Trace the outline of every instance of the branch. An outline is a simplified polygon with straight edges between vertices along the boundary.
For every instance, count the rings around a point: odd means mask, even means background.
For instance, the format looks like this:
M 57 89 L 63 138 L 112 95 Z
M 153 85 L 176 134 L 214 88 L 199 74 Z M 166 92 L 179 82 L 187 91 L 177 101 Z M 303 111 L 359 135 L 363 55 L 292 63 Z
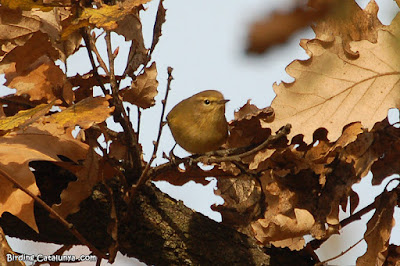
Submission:
M 270 135 L 264 142 L 259 145 L 255 147 L 252 145 L 248 147 L 243 147 L 231 149 L 219 150 L 206 153 L 203 155 L 194 155 L 182 158 L 176 158 L 173 162 L 171 161 L 153 168 L 149 171 L 149 175 L 153 178 L 164 172 L 177 167 L 181 163 L 188 165 L 201 162 L 207 164 L 225 162 L 240 162 L 242 158 L 249 156 L 276 143 L 277 141 L 286 136 L 290 133 L 291 126 L 292 125 L 288 124 L 283 127 L 274 135 Z

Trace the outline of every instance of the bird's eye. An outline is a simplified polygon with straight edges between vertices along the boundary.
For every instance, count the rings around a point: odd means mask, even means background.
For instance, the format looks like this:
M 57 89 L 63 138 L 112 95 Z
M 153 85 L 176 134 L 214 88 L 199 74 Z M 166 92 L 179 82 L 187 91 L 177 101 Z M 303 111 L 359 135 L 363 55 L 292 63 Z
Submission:
M 205 99 L 204 102 L 204 104 L 209 105 L 210 103 L 211 102 L 207 99 Z

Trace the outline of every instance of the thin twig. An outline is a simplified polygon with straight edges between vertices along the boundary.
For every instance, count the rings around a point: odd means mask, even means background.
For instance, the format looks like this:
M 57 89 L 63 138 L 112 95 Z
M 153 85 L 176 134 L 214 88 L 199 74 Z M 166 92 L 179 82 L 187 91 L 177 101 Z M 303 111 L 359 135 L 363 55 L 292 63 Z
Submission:
M 106 41 L 107 51 L 109 62 L 109 69 L 110 83 L 113 97 L 118 97 L 118 87 L 116 82 L 114 64 L 114 56 L 111 45 L 111 35 L 110 31 L 106 31 L 105 39 Z
M 315 266 L 319 266 L 324 265 L 328 262 L 336 259 L 342 256 L 348 252 L 356 246 L 363 240 L 364 240 L 364 237 L 362 238 L 354 244 L 349 247 L 349 248 L 337 255 L 324 261 L 316 263 Z
M 27 194 L 32 198 L 59 221 L 84 245 L 85 245 L 99 258 L 103 258 L 107 259 L 107 255 L 104 254 L 100 251 L 87 240 L 75 229 L 73 224 L 72 224 L 67 221 L 62 217 L 46 203 L 40 198 L 24 187 L 20 184 L 12 177 L 7 173 L 1 169 L 0 170 L 0 174 L 4 177 L 10 182 Z
M 165 95 L 164 100 L 162 100 L 162 109 L 159 126 L 158 132 L 157 139 L 153 144 L 154 144 L 152 155 L 150 159 L 142 173 L 138 181 L 134 187 L 133 185 L 132 196 L 137 187 L 146 182 L 148 178 L 148 172 L 152 163 L 156 157 L 156 154 L 158 150 L 161 135 L 164 124 L 165 126 L 164 117 L 167 100 L 168 99 L 169 91 L 171 90 L 170 85 L 173 79 L 172 73 L 173 69 L 172 67 L 168 67 L 167 72 L 168 70 L 168 75 L 166 92 Z
M 96 65 L 93 57 L 90 39 L 88 34 L 85 28 L 81 28 L 80 31 L 81 34 L 85 42 L 88 54 L 93 70 L 94 75 L 98 83 L 98 84 L 102 90 L 104 95 L 106 95 L 108 94 L 107 90 L 104 85 L 97 70 L 97 66 Z
M 95 44 L 95 40 L 92 38 L 90 38 L 91 48 L 94 53 L 95 53 L 97 60 L 98 61 L 100 66 L 105 72 L 108 77 L 109 75 L 109 71 L 98 50 L 96 45 Z
M 137 116 L 138 114 L 137 121 L 137 139 L 139 139 L 140 133 L 141 117 L 141 111 L 139 106 L 137 106 Z
M 349 224 L 357 220 L 361 220 L 362 216 L 366 214 L 375 208 L 376 208 L 376 198 L 374 201 L 357 212 L 352 214 L 352 215 L 344 219 L 339 223 L 339 227 L 342 229 L 343 228 Z M 318 249 L 325 242 L 329 239 L 329 237 L 325 237 L 321 239 L 315 239 L 311 241 L 306 245 L 309 246 L 314 250 Z M 388 192 L 387 188 L 390 183 L 394 181 L 400 181 L 399 178 L 394 178 L 388 182 L 385 187 L 382 193 L 380 194 Z
M 377 227 L 382 217 L 382 213 L 385 208 L 384 208 L 378 216 L 378 220 L 374 225 L 369 231 L 365 232 L 363 238 L 362 238 L 354 244 L 344 251 L 337 255 L 324 261 L 315 264 L 315 266 L 320 266 L 325 264 L 328 262 L 338 258 L 344 255 L 345 254 L 357 245 L 374 231 Z M 383 193 L 387 193 L 386 189 Z M 375 201 L 374 202 L 375 204 Z

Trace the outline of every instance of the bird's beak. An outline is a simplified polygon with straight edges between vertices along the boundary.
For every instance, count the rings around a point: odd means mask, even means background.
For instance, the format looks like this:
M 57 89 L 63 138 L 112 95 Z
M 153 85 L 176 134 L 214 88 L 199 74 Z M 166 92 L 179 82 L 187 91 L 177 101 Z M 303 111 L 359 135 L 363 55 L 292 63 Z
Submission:
M 225 99 L 221 100 L 220 99 L 219 103 L 224 104 L 225 104 L 231 100 Z

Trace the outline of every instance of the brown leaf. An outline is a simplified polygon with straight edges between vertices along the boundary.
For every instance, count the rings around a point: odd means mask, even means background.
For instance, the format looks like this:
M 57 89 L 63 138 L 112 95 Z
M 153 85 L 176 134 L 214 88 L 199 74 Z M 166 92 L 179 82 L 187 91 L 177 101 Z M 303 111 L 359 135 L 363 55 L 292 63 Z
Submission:
M 271 134 L 271 130 L 267 129 L 263 129 L 261 126 L 261 121 L 268 123 L 274 119 L 274 112 L 272 108 L 268 107 L 261 109 L 252 104 L 251 105 L 249 101 L 235 113 L 235 119 L 229 123 L 230 130 L 230 135 L 227 141 L 227 147 L 231 148 L 248 146 L 252 144 L 258 144 L 266 140 Z
M 106 162 L 102 160 L 98 154 L 93 150 L 95 149 L 90 149 L 86 158 L 82 166 L 77 168 L 70 169 L 77 177 L 77 181 L 70 182 L 67 188 L 62 192 L 60 196 L 61 200 L 61 204 L 54 204 L 52 207 L 56 212 L 64 218 L 73 213 L 77 212 L 80 208 L 79 206 L 82 201 L 87 198 L 92 194 L 93 187 L 98 183 L 107 179 L 116 174 L 116 172 L 111 170 Z
M 317 40 L 307 41 L 304 46 L 311 56 L 310 60 L 302 61 L 295 61 L 287 67 L 287 72 L 297 79 L 293 84 L 274 84 L 274 89 L 277 95 L 272 104 L 276 115 L 273 123 L 261 123 L 264 128 L 270 127 L 274 131 L 288 123 L 292 124 L 291 136 L 303 133 L 305 142 L 310 143 L 315 130 L 322 127 L 328 130 L 328 136 L 330 140 L 337 140 L 344 126 L 355 121 L 360 121 L 365 128 L 372 128 L 375 123 L 385 118 L 389 109 L 397 106 L 400 101 L 400 86 L 398 82 L 400 66 L 399 61 L 393 60 L 397 55 L 400 44 L 395 37 L 397 33 L 393 25 L 393 30 L 379 31 L 377 43 L 373 44 L 367 41 L 351 42 L 352 51 L 358 51 L 359 55 L 356 59 L 348 58 L 341 47 L 342 43 L 339 37 L 332 44 L 326 45 Z
M 87 98 L 58 113 L 54 114 L 50 117 L 50 121 L 53 121 L 62 126 L 66 128 L 74 127 L 77 125 L 84 129 L 86 129 L 90 127 L 94 124 L 100 123 L 110 116 L 110 115 L 114 110 L 115 107 L 109 107 L 108 101 L 111 97 L 109 94 L 105 97 L 101 97 Z
M 245 175 L 241 175 L 239 176 L 218 178 L 218 182 L 217 185 L 218 189 L 214 191 L 215 194 L 221 196 L 224 200 L 224 205 L 212 206 L 212 209 L 221 213 L 223 222 L 236 227 L 247 227 L 250 222 L 251 222 L 261 214 L 262 207 L 261 200 L 262 199 L 261 192 L 261 188 L 257 181 L 252 177 Z
M 0 131 L 8 131 L 18 127 L 22 128 L 34 122 L 38 119 L 44 116 L 51 108 L 54 104 L 55 103 L 54 101 L 48 104 L 43 104 L 39 105 L 34 108 L 18 112 L 16 115 L 0 119 Z
M 145 69 L 144 73 L 138 76 L 129 89 L 125 89 L 122 93 L 123 100 L 129 102 L 142 108 L 148 108 L 155 105 L 155 97 L 158 93 L 157 89 L 158 85 L 156 64 L 154 61 L 151 66 Z
M 78 19 L 77 19 L 67 27 L 63 30 L 62 39 L 66 39 L 73 33 L 80 28 L 90 25 L 107 30 L 115 30 L 118 26 L 118 22 L 124 20 L 128 16 L 138 11 L 142 4 L 151 1 L 149 0 L 127 0 L 119 4 L 113 5 L 109 5 L 103 4 L 98 8 L 84 8 Z
M 287 13 L 274 12 L 273 14 L 265 16 L 265 17 L 257 21 L 250 26 L 247 48 L 247 52 L 254 53 L 262 53 L 272 46 L 277 44 L 284 43 L 296 31 L 308 25 L 313 21 L 321 16 L 322 13 L 315 10 L 306 9 L 298 7 Z
M 65 75 L 58 66 L 46 56 L 40 58 L 20 75 L 8 80 L 5 84 L 10 88 L 14 88 L 17 90 L 16 95 L 22 95 L 26 94 L 30 96 L 30 101 L 46 99 L 49 102 L 57 98 L 63 99 L 68 103 L 72 103 L 73 99 L 72 85 L 67 81 Z
M 39 195 L 39 191 L 35 182 L 35 178 L 29 167 L 29 162 L 37 160 L 49 161 L 53 162 L 60 161 L 58 155 L 64 156 L 75 162 L 85 158 L 87 150 L 87 145 L 77 141 L 70 135 L 55 129 L 52 125 L 42 123 L 38 121 L 25 129 L 10 133 L 0 138 L 0 168 L 20 184 L 35 195 Z M 8 212 L 16 216 L 23 221 L 33 229 L 38 231 L 33 212 L 34 200 L 24 192 L 15 187 L 7 180 L 0 176 L 0 200 L 2 203 L 0 206 L 0 214 Z
M 387 251 L 384 253 L 386 258 L 385 263 L 384 265 L 399 266 L 400 264 L 400 247 L 396 245 L 392 244 L 391 243 L 388 247 Z
M 334 42 L 335 38 L 339 36 L 342 40 L 342 43 L 345 53 L 351 56 L 356 56 L 358 52 L 350 48 L 350 42 L 353 41 L 367 40 L 374 43 L 377 42 L 378 30 L 384 27 L 377 17 L 378 10 L 378 6 L 374 0 L 370 1 L 366 8 L 363 11 L 355 1 L 338 0 L 340 1 L 332 1 L 328 14 L 320 21 L 314 25 L 312 27 L 316 35 L 316 38 L 325 42 Z M 312 3 L 311 6 L 315 6 Z
M 313 216 L 308 210 L 294 208 L 294 214 L 289 214 L 289 216 L 283 214 L 279 214 L 275 216 L 264 219 L 261 219 L 256 222 L 252 223 L 253 230 L 254 230 L 256 239 L 262 243 L 266 243 L 270 242 L 278 247 L 287 247 L 293 250 L 299 250 L 303 248 L 305 243 L 304 239 L 301 237 L 309 232 L 315 223 Z
M 393 217 L 394 209 L 397 203 L 398 193 L 394 190 L 389 192 L 385 192 L 377 197 L 375 200 L 376 210 L 374 214 L 367 224 L 367 229 L 364 235 L 364 238 L 367 243 L 367 249 L 366 253 L 357 259 L 357 265 L 369 265 L 373 266 L 378 265 L 383 265 L 385 258 L 383 253 L 387 250 L 392 229 L 394 225 L 394 221 Z
M 150 52 L 151 54 L 157 44 L 161 35 L 162 35 L 162 26 L 165 21 L 166 21 L 165 16 L 166 18 L 166 10 L 163 5 L 163 1 L 165 0 L 160 0 L 157 13 L 156 20 L 153 31 L 153 37 L 152 44 L 150 50 Z
M 168 168 L 160 172 L 152 181 L 166 181 L 172 185 L 181 186 L 186 183 L 190 181 L 204 185 L 207 185 L 210 181 L 206 180 L 207 177 L 214 177 L 225 176 L 229 175 L 215 166 L 210 170 L 205 170 L 201 169 L 198 165 L 192 165 L 190 166 L 186 165 L 184 169 L 178 167 Z

